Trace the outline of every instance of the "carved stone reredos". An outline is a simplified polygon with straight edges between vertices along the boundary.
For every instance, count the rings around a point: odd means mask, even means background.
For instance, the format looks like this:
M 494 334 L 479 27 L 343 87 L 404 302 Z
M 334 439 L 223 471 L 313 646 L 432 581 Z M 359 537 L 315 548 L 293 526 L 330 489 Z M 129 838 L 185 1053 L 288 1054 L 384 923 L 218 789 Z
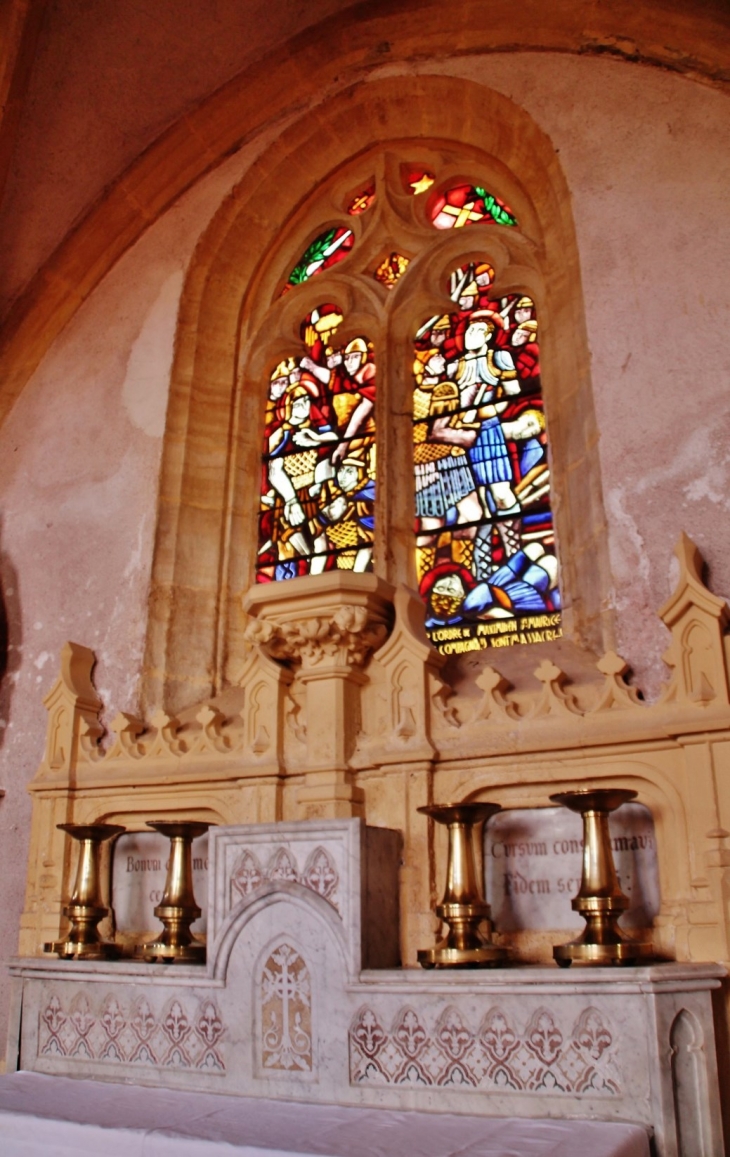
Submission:
M 387 637 L 392 625 L 393 588 L 375 575 L 337 571 L 321 575 L 308 576 L 283 582 L 262 584 L 251 588 L 244 597 L 244 608 L 251 617 L 246 633 L 247 640 L 260 646 L 273 659 L 301 664 L 302 671 L 328 666 L 356 667 L 364 665 L 371 652 L 380 647 Z

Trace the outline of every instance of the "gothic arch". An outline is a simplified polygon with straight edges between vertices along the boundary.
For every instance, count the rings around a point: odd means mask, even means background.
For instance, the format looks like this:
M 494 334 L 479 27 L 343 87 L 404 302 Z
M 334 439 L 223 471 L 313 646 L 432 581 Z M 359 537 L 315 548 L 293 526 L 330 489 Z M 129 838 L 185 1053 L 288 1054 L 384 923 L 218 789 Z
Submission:
M 543 359 L 555 475 L 554 506 L 564 572 L 566 634 L 594 651 L 610 643 L 610 624 L 601 603 L 608 589 L 608 564 L 578 255 L 567 186 L 551 141 L 522 109 L 506 98 L 472 82 L 437 76 L 376 81 L 342 93 L 283 133 L 222 206 L 196 251 L 183 293 L 164 447 L 145 672 L 144 701 L 178 710 L 232 682 L 244 651 L 241 596 L 252 580 L 252 550 L 266 382 L 276 356 L 291 351 L 302 316 L 336 291 L 345 307 L 353 305 L 350 283 L 336 268 L 279 300 L 281 281 L 309 239 L 331 219 L 342 219 L 342 197 L 381 155 L 408 147 L 410 160 L 435 149 L 452 154 L 454 174 L 475 166 L 509 202 L 523 224 L 521 234 L 507 239 L 504 230 L 453 230 L 418 257 L 426 273 L 415 293 L 396 287 L 384 307 L 373 283 L 360 286 L 359 305 L 346 319 L 353 334 L 365 324 L 379 351 L 380 403 L 393 420 L 379 422 L 380 526 L 389 530 L 388 544 L 381 542 L 379 571 L 390 581 L 414 582 L 407 555 L 411 551 L 412 483 L 398 484 L 398 452 L 408 414 L 413 318 L 443 309 L 444 301 L 432 287 L 460 261 L 486 256 L 501 269 L 505 292 L 514 286 L 533 293 L 544 328 Z M 253 336 L 270 326 L 266 356 L 251 353 Z

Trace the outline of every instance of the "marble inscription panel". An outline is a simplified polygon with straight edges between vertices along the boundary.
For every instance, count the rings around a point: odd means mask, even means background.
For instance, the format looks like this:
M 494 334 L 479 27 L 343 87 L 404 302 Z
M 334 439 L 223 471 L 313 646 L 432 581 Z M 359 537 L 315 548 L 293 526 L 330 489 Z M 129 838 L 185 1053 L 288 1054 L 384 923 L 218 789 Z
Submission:
M 117 930 L 130 933 L 153 930 L 159 923 L 152 910 L 160 903 L 164 888 L 171 841 L 156 832 L 126 833 L 117 840 L 114 851 L 112 897 Z M 202 910 L 202 917 L 191 926 L 194 933 L 205 933 L 207 924 L 208 862 L 208 833 L 193 842 L 193 882 L 196 901 Z
M 562 807 L 535 809 L 512 809 L 499 813 L 485 825 L 484 856 L 486 894 L 496 928 L 503 931 L 565 929 L 581 930 L 585 922 L 572 908 L 570 902 L 579 889 L 582 864 L 582 818 Z M 654 826 L 650 811 L 641 804 L 632 803 L 623 806 L 610 816 L 610 827 L 614 859 L 622 889 L 632 902 L 621 923 L 627 929 L 649 927 L 660 908 L 659 880 Z

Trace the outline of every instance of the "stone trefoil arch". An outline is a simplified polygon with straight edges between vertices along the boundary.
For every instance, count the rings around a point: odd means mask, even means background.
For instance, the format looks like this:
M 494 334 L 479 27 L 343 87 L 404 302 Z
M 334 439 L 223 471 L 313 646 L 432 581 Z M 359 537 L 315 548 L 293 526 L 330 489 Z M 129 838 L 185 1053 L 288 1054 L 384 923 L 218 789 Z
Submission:
M 273 367 L 299 346 L 301 319 L 324 302 L 335 300 L 346 315 L 337 338 L 345 342 L 366 331 L 378 357 L 378 482 L 374 552 L 376 573 L 388 582 L 416 586 L 412 539 L 414 491 L 410 465 L 414 318 L 447 312 L 449 273 L 462 264 L 486 259 L 495 268 L 502 293 L 529 293 L 539 312 L 554 473 L 554 516 L 563 565 L 564 630 L 578 644 L 600 654 L 611 641 L 605 535 L 577 251 L 568 193 L 552 144 L 524 112 L 507 99 L 470 82 L 432 77 L 412 79 L 406 103 L 401 82 L 377 81 L 335 98 L 314 120 L 305 118 L 284 134 L 223 205 L 196 252 L 183 295 L 164 452 L 144 691 L 145 704 L 178 710 L 234 682 L 246 649 L 241 598 L 254 580 L 256 539 L 256 483 L 260 469 L 265 395 Z M 437 237 L 425 216 L 425 201 L 402 188 L 402 161 L 437 170 L 441 187 L 477 176 L 509 205 L 520 222 L 520 230 L 484 226 L 448 231 Z M 350 221 L 356 242 L 349 258 L 280 296 L 294 262 L 323 228 Z M 372 273 L 396 249 L 409 259 L 408 274 L 387 291 Z M 345 205 L 374 179 L 384 191 L 364 215 L 345 218 Z

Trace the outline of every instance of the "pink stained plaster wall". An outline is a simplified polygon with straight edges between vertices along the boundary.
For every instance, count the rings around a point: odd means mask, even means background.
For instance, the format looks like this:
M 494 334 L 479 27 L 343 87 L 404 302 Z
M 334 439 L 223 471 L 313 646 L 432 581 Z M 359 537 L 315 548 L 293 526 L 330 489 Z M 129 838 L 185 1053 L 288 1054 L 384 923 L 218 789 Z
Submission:
M 180 292 L 192 250 L 213 213 L 268 139 L 263 138 L 227 161 L 190 192 L 126 254 L 83 306 L 49 352 L 0 431 L 0 586 L 9 624 L 9 665 L 0 687 L 0 790 L 0 847 L 3 865 L 0 910 L 0 962 L 16 953 L 19 917 L 23 907 L 31 804 L 26 790 L 43 754 L 47 716 L 42 701 L 58 676 L 60 648 L 69 639 L 93 648 L 98 658 L 93 680 L 105 704 L 107 724 L 119 710 L 135 712 L 145 637 L 161 452 Z M 0 1042 L 5 1039 L 9 995 L 7 978 L 0 968 Z
M 711 585 L 719 594 L 730 594 L 730 544 L 727 539 L 728 439 L 727 293 L 723 273 L 729 254 L 723 197 L 730 175 L 727 100 L 706 87 L 653 70 L 610 62 L 530 53 L 441 63 L 439 69 L 487 83 L 522 104 L 552 138 L 571 189 L 582 267 L 614 587 L 619 649 L 638 671 L 640 685 L 654 692 L 662 677 L 661 653 L 667 640 L 655 610 L 668 594 L 671 550 L 682 528 L 693 536 L 709 560 Z M 11 624 L 10 670 L 1 693 L 0 818 L 5 894 L 0 910 L 0 936 L 5 957 L 14 951 L 23 895 L 30 805 L 24 788 L 38 765 L 46 727 L 41 699 L 56 677 L 59 648 L 67 637 L 95 648 L 100 658 L 95 681 L 111 714 L 134 710 L 144 639 L 161 443 L 178 293 L 192 248 L 210 216 L 249 161 L 235 156 L 188 195 L 121 260 L 54 345 L 0 433 L 0 578 Z M 5 1018 L 7 992 L 0 986 L 0 1017 Z

